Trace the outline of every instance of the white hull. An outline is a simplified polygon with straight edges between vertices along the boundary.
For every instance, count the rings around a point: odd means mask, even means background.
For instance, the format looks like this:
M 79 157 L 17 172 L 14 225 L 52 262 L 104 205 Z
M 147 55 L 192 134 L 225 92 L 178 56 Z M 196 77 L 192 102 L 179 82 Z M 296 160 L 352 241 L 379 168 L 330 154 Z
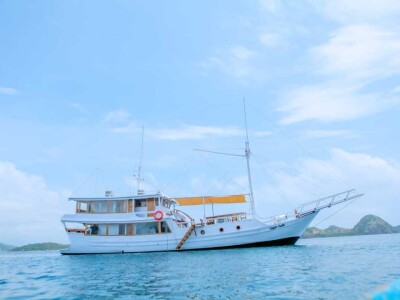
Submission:
M 181 228 L 171 219 L 165 219 L 171 228 L 172 232 L 163 234 L 152 235 L 120 236 L 92 236 L 74 232 L 69 232 L 68 235 L 71 245 L 68 249 L 61 250 L 61 254 L 86 254 L 125 253 L 169 251 L 193 250 L 244 247 L 283 245 L 293 245 L 318 213 L 317 211 L 308 215 L 302 217 L 280 222 L 277 224 L 266 224 L 254 219 L 218 224 L 199 226 L 194 230 L 181 248 L 177 250 L 177 245 L 188 230 L 188 227 Z M 203 229 L 205 234 L 200 234 Z M 223 232 L 219 231 L 223 227 Z M 236 228 L 240 225 L 240 229 Z

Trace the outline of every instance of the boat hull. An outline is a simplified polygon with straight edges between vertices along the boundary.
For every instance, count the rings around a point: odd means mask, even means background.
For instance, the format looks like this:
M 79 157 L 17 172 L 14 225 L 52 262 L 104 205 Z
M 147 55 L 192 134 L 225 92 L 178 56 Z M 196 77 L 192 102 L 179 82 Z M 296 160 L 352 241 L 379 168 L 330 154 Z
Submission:
M 256 220 L 245 220 L 221 224 L 200 226 L 195 229 L 181 248 L 177 250 L 176 247 L 189 228 L 181 228 L 171 221 L 172 233 L 164 234 L 140 236 L 87 236 L 80 233 L 68 233 L 71 244 L 70 248 L 59 251 L 66 255 L 89 254 L 124 253 L 171 251 L 206 250 L 219 249 L 257 247 L 275 246 L 294 245 L 306 228 L 318 213 L 318 211 L 309 215 L 276 224 L 266 224 Z

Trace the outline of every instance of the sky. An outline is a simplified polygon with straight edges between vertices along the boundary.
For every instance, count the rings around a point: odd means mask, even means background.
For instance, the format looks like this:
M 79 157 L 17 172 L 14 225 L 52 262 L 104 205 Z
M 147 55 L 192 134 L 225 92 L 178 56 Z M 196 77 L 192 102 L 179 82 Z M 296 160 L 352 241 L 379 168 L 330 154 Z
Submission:
M 68 242 L 59 218 L 66 213 L 74 213 L 74 204 L 66 200 L 72 196 L 102 196 L 106 190 L 112 190 L 116 196 L 128 195 L 136 191 L 135 178 L 140 160 L 141 130 L 144 126 L 142 186 L 147 192 L 163 192 L 172 197 L 248 193 L 245 161 L 241 158 L 209 154 L 192 150 L 196 148 L 242 154 L 245 140 L 243 102 L 245 97 L 251 150 L 251 167 L 257 215 L 267 217 L 291 211 L 302 203 L 354 188 L 365 195 L 357 201 L 321 212 L 313 224 L 323 228 L 333 224 L 351 228 L 366 214 L 378 215 L 393 225 L 400 225 L 400 143 L 398 137 L 400 126 L 400 2 L 395 0 L 280 1 L 276 0 L 246 1 L 20 1 L 0 1 L 0 242 L 18 245 L 37 242 Z M 228 208 L 217 206 L 216 213 L 225 212 Z

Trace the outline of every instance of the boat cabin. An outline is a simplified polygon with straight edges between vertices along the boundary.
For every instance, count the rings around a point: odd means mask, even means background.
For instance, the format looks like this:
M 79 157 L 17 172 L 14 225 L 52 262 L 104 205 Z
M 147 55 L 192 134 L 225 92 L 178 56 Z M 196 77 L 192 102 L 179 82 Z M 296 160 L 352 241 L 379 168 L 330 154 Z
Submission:
M 177 202 L 161 194 L 157 194 L 153 195 L 145 195 L 132 197 L 115 197 L 93 198 L 68 198 L 72 201 L 76 201 L 76 214 L 104 214 L 127 213 L 136 213 L 140 217 L 148 217 L 152 217 L 155 211 L 159 210 L 166 211 L 170 211 Z

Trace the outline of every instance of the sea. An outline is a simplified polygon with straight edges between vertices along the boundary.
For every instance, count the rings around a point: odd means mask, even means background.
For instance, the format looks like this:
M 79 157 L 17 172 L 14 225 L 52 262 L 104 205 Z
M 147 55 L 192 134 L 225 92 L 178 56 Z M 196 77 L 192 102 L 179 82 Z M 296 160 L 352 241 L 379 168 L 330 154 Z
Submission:
M 378 289 L 400 278 L 400 234 L 307 239 L 302 239 L 294 246 L 198 251 L 99 255 L 63 256 L 57 251 L 18 252 L 0 252 L 0 299 L 367 299 Z

